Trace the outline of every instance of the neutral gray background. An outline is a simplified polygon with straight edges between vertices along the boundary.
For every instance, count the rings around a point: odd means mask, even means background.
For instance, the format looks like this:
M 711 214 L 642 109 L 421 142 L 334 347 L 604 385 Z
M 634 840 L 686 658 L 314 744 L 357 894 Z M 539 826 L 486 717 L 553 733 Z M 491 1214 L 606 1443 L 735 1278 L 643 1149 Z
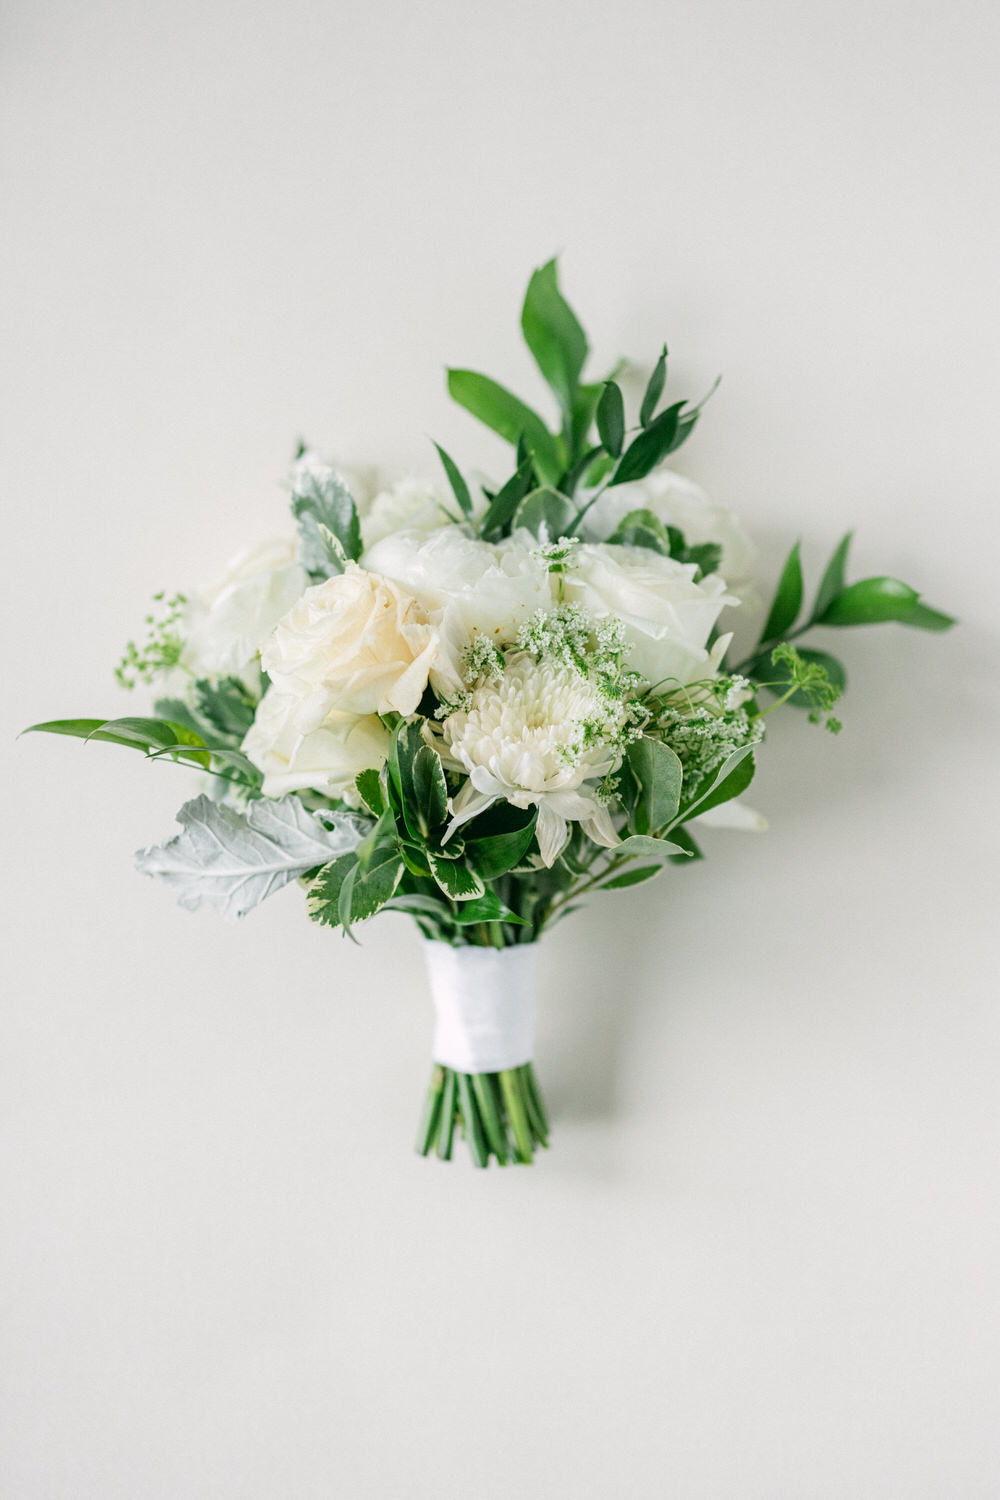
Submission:
M 995 990 L 997 487 L 998 15 L 989 3 L 513 3 L 11 4 L 3 40 L 4 182 L 4 901 L 2 1494 L 12 1500 L 420 1500 L 424 1497 L 737 1500 L 971 1499 L 997 1495 L 998 1009 Z M 843 527 L 857 525 L 857 572 L 896 571 L 964 620 L 949 638 L 888 629 L 840 639 L 853 676 L 839 742 L 797 720 L 776 724 L 752 799 L 773 821 L 766 837 L 714 834 L 705 864 L 595 905 L 545 943 L 539 1064 L 556 1124 L 555 1149 L 530 1172 L 419 1162 L 410 1145 L 426 1075 L 429 1018 L 415 933 L 388 917 L 356 948 L 309 926 L 293 889 L 235 928 L 184 912 L 130 869 L 132 850 L 167 834 L 191 778 L 113 748 L 12 736 L 34 719 L 129 711 L 109 672 L 154 589 L 209 581 L 237 545 L 283 525 L 280 474 L 298 433 L 341 456 L 428 465 L 428 433 L 487 469 L 501 450 L 443 396 L 443 363 L 471 363 L 540 395 L 516 333 L 518 301 L 531 268 L 559 249 L 565 285 L 592 330 L 598 372 L 623 350 L 648 359 L 667 335 L 681 393 L 726 378 L 682 465 L 752 525 L 767 569 L 798 534 L 815 573 Z

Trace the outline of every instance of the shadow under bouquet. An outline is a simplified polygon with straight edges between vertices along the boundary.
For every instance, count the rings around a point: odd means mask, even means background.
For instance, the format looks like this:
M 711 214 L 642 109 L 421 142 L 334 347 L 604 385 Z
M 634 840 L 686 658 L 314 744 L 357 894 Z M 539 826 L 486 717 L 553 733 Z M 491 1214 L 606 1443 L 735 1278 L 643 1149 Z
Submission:
M 892 622 L 938 631 L 954 623 L 891 576 L 846 581 L 849 535 L 838 546 L 807 609 L 798 544 L 789 552 L 756 644 L 743 661 L 730 665 L 727 623 L 747 598 L 753 551 L 735 516 L 664 465 L 697 425 L 705 402 L 668 401 L 665 346 L 630 417 L 618 379 L 583 381 L 588 343 L 549 263 L 532 275 L 522 310 L 522 333 L 559 410 L 553 426 L 502 386 L 470 369 L 449 370 L 451 397 L 512 445 L 512 473 L 499 485 L 475 479 L 439 447 L 442 482 L 346 472 L 301 449 L 292 466 L 290 535 L 239 555 L 216 590 L 198 597 L 160 596 L 144 643 L 130 643 L 116 674 L 123 686 L 163 681 L 152 717 L 50 721 L 32 729 L 110 742 L 200 769 L 210 788 L 179 809 L 180 833 L 138 855 L 138 868 L 172 887 L 185 908 L 209 904 L 234 919 L 294 880 L 304 887 L 309 918 L 349 935 L 381 910 L 408 913 L 424 937 L 437 1020 L 418 1151 L 449 1159 L 460 1134 L 476 1164 L 529 1162 L 550 1133 L 532 1062 L 536 942 L 592 891 L 626 889 L 698 859 L 700 825 L 764 826 L 744 800 L 769 713 L 789 703 L 837 731 L 831 711 L 846 682 L 842 664 L 827 652 L 795 643 L 812 629 Z

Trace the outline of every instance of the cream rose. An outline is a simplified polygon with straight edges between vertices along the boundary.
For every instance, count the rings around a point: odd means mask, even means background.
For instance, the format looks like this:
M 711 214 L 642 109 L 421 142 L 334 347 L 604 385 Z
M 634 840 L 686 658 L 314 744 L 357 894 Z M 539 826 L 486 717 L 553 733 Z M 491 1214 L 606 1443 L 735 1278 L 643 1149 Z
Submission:
M 361 770 L 381 767 L 387 757 L 390 735 L 376 715 L 361 716 L 333 711 L 327 715 L 318 727 L 303 735 L 295 726 L 300 703 L 298 696 L 281 691 L 272 685 L 258 707 L 254 723 L 243 741 L 243 751 L 264 774 L 263 795 L 276 798 L 290 792 L 309 788 L 356 806 L 360 803 L 354 780 Z
M 472 539 L 457 527 L 447 527 L 427 537 L 411 532 L 390 535 L 364 555 L 364 563 L 398 582 L 420 601 L 440 634 L 439 652 L 430 672 L 432 685 L 445 698 L 452 697 L 462 686 L 463 652 L 479 636 L 499 644 L 510 643 L 537 610 L 552 608 L 552 592 L 547 564 L 537 554 L 538 542 L 526 531 L 494 544 Z
M 711 500 L 702 489 L 685 477 L 668 469 L 659 469 L 645 479 L 606 490 L 587 514 L 582 527 L 584 540 L 603 541 L 610 537 L 628 513 L 640 509 L 652 511 L 664 524 L 677 527 L 691 546 L 714 541 L 722 547 L 720 570 L 730 588 L 741 592 L 751 577 L 755 558 L 755 548 L 732 510 L 727 506 Z
M 724 605 L 736 602 L 717 573 L 695 583 L 696 567 L 676 562 L 650 549 L 606 544 L 583 544 L 574 552 L 574 566 L 565 576 L 566 601 L 580 605 L 595 617 L 616 616 L 624 622 L 629 666 L 654 686 L 668 682 L 684 685 L 714 674 L 728 638 L 716 643 L 711 653 L 704 646 Z
M 240 673 L 248 667 L 280 618 L 289 610 L 307 587 L 309 580 L 298 562 L 298 541 L 293 537 L 267 540 L 238 554 L 230 563 L 222 580 L 213 588 L 194 598 L 188 606 L 185 625 L 187 639 L 180 663 L 197 676 Z
M 318 728 L 332 711 L 361 715 L 393 711 L 408 715 L 415 710 L 427 685 L 429 669 L 437 651 L 438 637 L 420 604 L 390 580 L 349 562 L 344 573 L 308 589 L 277 625 L 262 652 L 262 663 L 277 688 L 298 700 L 293 726 L 304 735 Z

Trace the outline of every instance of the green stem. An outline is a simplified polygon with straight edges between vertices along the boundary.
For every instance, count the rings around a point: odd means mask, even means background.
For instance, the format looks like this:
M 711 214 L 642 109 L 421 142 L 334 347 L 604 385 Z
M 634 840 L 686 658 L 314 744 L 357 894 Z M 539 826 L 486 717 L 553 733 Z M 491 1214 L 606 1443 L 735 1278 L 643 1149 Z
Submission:
M 499 1072 L 499 1082 L 515 1142 L 517 1159 L 522 1163 L 530 1164 L 533 1158 L 531 1131 L 522 1093 L 522 1083 L 518 1070 L 509 1070 Z

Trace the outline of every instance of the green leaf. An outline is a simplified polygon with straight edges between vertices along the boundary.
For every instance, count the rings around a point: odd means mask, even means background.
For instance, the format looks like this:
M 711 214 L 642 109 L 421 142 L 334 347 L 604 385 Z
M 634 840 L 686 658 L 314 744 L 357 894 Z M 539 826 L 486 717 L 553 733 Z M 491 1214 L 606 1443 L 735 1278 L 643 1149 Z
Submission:
M 671 831 L 671 837 L 681 852 L 670 856 L 669 862 L 675 865 L 682 866 L 689 863 L 694 863 L 704 858 L 700 847 L 684 825 L 674 827 Z
M 341 549 L 346 559 L 356 561 L 362 553 L 362 539 L 356 505 L 343 479 L 331 468 L 306 469 L 298 476 L 291 500 L 291 511 L 298 524 L 300 536 L 300 557 L 303 568 L 312 575 L 324 578 L 343 571 L 343 561 L 339 554 Z
M 639 790 L 631 812 L 631 825 L 637 835 L 652 835 L 666 827 L 675 816 L 679 802 L 683 775 L 681 763 L 676 754 L 658 740 L 644 736 L 628 747 L 624 761 Z
M 615 458 L 621 456 L 625 432 L 625 414 L 623 397 L 619 386 L 613 381 L 609 381 L 605 384 L 596 409 L 596 419 L 599 436 L 605 449 Z
M 322 869 L 309 888 L 307 903 L 308 914 L 312 920 L 324 925 L 341 926 L 348 932 L 353 923 L 365 920 L 373 915 L 393 897 L 405 868 L 394 842 L 380 839 L 370 850 L 366 864 L 360 861 L 360 849 L 336 860 Z
M 853 532 L 848 532 L 843 536 L 830 558 L 820 583 L 812 613 L 812 619 L 819 619 L 824 612 L 845 587 L 847 558 L 853 537 Z
M 543 376 L 557 396 L 565 413 L 571 416 L 573 399 L 588 351 L 586 336 L 575 315 L 559 291 L 556 260 L 552 259 L 533 273 L 526 292 L 521 315 L 521 327 L 526 342 Z
M 446 451 L 436 441 L 434 445 L 440 457 L 454 495 L 461 511 L 467 517 L 471 516 L 473 507 L 471 495 L 467 484 L 456 464 Z
M 760 637 L 761 642 L 779 639 L 793 625 L 801 607 L 803 594 L 803 580 L 800 556 L 800 543 L 796 542 L 786 559 L 764 628 Z
M 950 628 L 957 623 L 956 618 L 918 602 L 910 614 L 902 623 L 908 626 L 933 631 L 942 631 Z
M 452 917 L 453 921 L 466 925 L 484 922 L 501 921 L 522 926 L 531 926 L 491 893 L 485 895 L 463 902 Z
M 642 427 L 647 428 L 650 424 L 663 391 L 666 379 L 667 347 L 665 343 L 661 354 L 650 376 L 641 404 L 639 418 Z
M 558 487 L 560 493 L 571 496 L 575 493 L 576 488 L 587 472 L 598 458 L 608 458 L 602 446 L 598 444 L 584 452 L 574 465 L 561 476 Z
M 611 851 L 615 855 L 625 854 L 631 857 L 640 857 L 662 859 L 667 859 L 685 855 L 685 847 L 680 843 L 676 843 L 660 837 L 653 837 L 637 834 L 626 838 Z
M 369 768 L 359 773 L 355 779 L 355 784 L 362 799 L 376 817 L 380 817 L 385 813 L 387 805 L 382 783 L 381 774 L 377 769 Z
M 570 501 L 556 490 L 546 486 L 533 490 L 519 504 L 512 521 L 512 530 L 526 528 L 537 538 L 541 539 L 544 527 L 545 539 L 549 542 L 555 542 L 567 533 L 576 512 Z
M 515 809 L 508 804 L 500 804 L 501 813 L 491 820 L 492 809 L 465 826 L 466 859 L 484 881 L 495 879 L 516 867 L 526 855 L 534 838 L 537 810 Z M 506 814 L 516 815 L 521 821 L 510 828 L 510 818 Z
M 546 482 L 556 483 L 564 465 L 557 440 L 548 430 L 538 414 L 499 384 L 485 376 L 466 369 L 448 369 L 448 389 L 452 398 L 511 444 L 515 446 L 523 435 L 541 476 Z
M 636 867 L 600 884 L 599 888 L 605 890 L 613 890 L 622 889 L 642 883 L 663 872 L 663 865 L 649 865 Z
M 510 525 L 519 505 L 532 488 L 533 460 L 529 454 L 520 464 L 512 477 L 491 500 L 480 527 L 480 535 L 487 539 L 500 534 Z
M 241 679 L 234 676 L 224 676 L 214 680 L 199 679 L 195 682 L 193 690 L 196 710 L 201 719 L 216 733 L 233 741 L 237 748 L 253 724 L 258 701 Z
M 657 552 L 664 556 L 673 556 L 674 546 L 669 530 L 655 513 L 647 509 L 637 509 L 627 513 L 619 523 L 615 531 L 608 539 L 609 544 L 644 547 Z
M 394 735 L 389 754 L 389 771 L 399 795 L 404 821 L 409 834 L 420 843 L 425 842 L 431 831 L 443 823 L 447 814 L 447 785 L 440 757 L 423 739 L 421 720 L 400 724 Z
M 919 593 L 898 579 L 883 576 L 861 580 L 845 588 L 832 599 L 821 616 L 817 616 L 816 623 L 835 627 L 895 622 L 917 628 L 938 631 L 948 629 L 955 623 L 955 619 L 920 602 Z
M 724 761 L 705 790 L 699 793 L 691 804 L 686 806 L 677 822 L 685 821 L 742 794 L 752 781 L 755 767 L 751 747 L 745 746 L 735 752 Z M 668 832 L 674 832 L 671 826 Z
M 461 862 L 441 857 L 433 851 L 428 850 L 428 859 L 434 879 L 440 887 L 450 899 L 459 902 L 464 902 L 484 895 L 485 889 L 483 882 L 477 874 Z
M 913 614 L 919 599 L 918 592 L 899 580 L 889 577 L 875 577 L 862 580 L 850 585 L 835 596 L 815 622 L 832 626 L 846 626 L 892 622 L 906 622 Z
M 644 478 L 678 445 L 677 441 L 681 411 L 685 403 L 680 402 L 662 412 L 634 439 L 621 458 L 610 482 L 610 487 Z
M 210 757 L 204 739 L 184 724 L 164 719 L 127 717 L 110 720 L 97 719 L 50 721 L 30 726 L 23 732 L 45 732 L 110 743 L 141 750 L 148 756 L 166 752 L 172 759 L 188 761 L 207 769 L 210 765 Z
M 577 388 L 573 400 L 571 423 L 571 459 L 582 452 L 587 445 L 591 427 L 603 388 L 602 382 L 582 384 Z

